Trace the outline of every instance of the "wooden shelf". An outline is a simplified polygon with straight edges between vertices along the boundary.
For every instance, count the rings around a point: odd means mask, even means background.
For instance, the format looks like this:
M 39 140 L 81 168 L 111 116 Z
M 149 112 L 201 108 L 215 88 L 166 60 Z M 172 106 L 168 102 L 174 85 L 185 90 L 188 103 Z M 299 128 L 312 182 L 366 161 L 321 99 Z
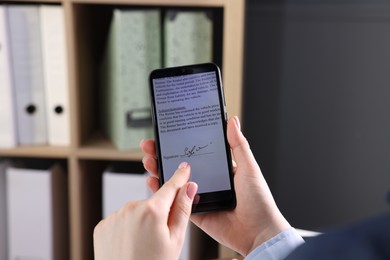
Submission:
M 5 3 L 9 4 L 13 4 L 24 3 L 29 3 L 34 4 L 39 3 L 46 4 L 44 3 L 51 4 L 60 4 L 64 1 L 58 0 L 38 0 L 40 1 L 32 0 L 9 0 L 9 1 Z
M 167 0 L 169 1 L 161 0 L 113 0 L 109 1 L 105 0 L 64 0 L 72 3 L 89 4 L 104 4 L 117 5 L 121 4 L 126 5 L 141 5 L 164 6 L 178 6 L 201 7 L 223 7 L 227 0 L 200 0 L 196 1 L 192 0 L 186 1 L 188 0 Z
M 96 111 L 99 111 L 97 93 L 97 56 L 101 54 L 99 47 L 104 36 L 100 29 L 100 25 L 106 26 L 109 20 L 98 13 L 103 10 L 103 14 L 119 5 L 136 6 L 203 8 L 208 9 L 213 8 L 222 14 L 221 19 L 221 40 L 222 72 L 228 115 L 241 115 L 241 107 L 243 64 L 244 10 L 246 0 L 21 0 L 7 1 L 12 4 L 25 3 L 43 4 L 48 3 L 60 4 L 64 7 L 67 43 L 69 82 L 69 100 L 71 139 L 70 147 L 61 147 L 39 146 L 30 147 L 26 146 L 9 149 L 0 149 L 0 157 L 16 157 L 62 159 L 67 161 L 69 182 L 70 250 L 71 260 L 84 260 L 93 259 L 92 231 L 94 226 L 101 216 L 101 181 L 102 171 L 113 161 L 140 161 L 144 155 L 140 150 L 130 151 L 119 151 L 108 139 L 98 132 L 99 117 Z
M 121 151 L 117 150 L 115 146 L 106 138 L 101 134 L 97 133 L 78 149 L 76 151 L 76 156 L 81 159 L 102 160 L 142 160 L 143 154 L 140 149 L 135 151 Z
M 42 158 L 58 158 L 65 159 L 70 156 L 72 150 L 68 147 L 63 147 L 41 146 L 24 146 L 22 147 L 18 147 L 10 149 L 0 149 L 0 156 L 5 157 L 30 157 L 35 158 L 33 157 Z

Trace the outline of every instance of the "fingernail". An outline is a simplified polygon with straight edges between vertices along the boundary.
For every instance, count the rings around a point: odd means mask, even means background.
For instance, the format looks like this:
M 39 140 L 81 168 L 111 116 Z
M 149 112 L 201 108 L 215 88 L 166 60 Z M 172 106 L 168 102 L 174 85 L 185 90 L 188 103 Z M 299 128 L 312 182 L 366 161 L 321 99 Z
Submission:
M 197 192 L 198 187 L 197 184 L 193 183 L 188 183 L 187 187 L 186 192 L 187 195 L 190 200 L 193 200 Z
M 180 169 L 185 168 L 189 165 L 188 164 L 187 162 L 184 162 L 180 163 L 181 164 L 177 167 Z
M 237 126 L 240 131 L 241 129 L 241 127 L 240 122 L 238 116 L 234 116 L 234 120 L 236 124 L 236 126 Z

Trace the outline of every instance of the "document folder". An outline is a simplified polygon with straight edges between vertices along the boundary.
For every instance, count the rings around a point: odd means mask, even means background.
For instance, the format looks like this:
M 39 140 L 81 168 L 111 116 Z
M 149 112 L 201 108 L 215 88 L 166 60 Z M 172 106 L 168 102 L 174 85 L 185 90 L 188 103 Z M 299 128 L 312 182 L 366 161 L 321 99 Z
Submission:
M 212 62 L 213 54 L 213 26 L 212 13 L 207 11 L 197 11 L 177 10 L 173 9 L 167 11 L 164 18 L 164 51 L 165 67 L 178 66 L 197 63 Z
M 54 146 L 69 146 L 70 142 L 69 104 L 67 56 L 66 47 L 64 12 L 62 6 L 58 5 L 41 5 L 40 10 L 42 43 L 44 72 L 44 81 L 46 101 L 46 113 L 48 129 L 48 144 Z
M 6 172 L 7 184 L 7 199 L 9 259 L 39 259 L 43 260 L 62 259 L 69 259 L 67 205 L 67 186 L 66 175 L 59 166 L 56 165 L 46 170 L 9 167 Z
M 12 70 L 14 88 L 16 100 L 16 115 L 18 139 L 18 143 L 22 145 L 40 145 L 47 144 L 47 132 L 43 72 L 39 9 L 38 5 L 7 5 L 7 14 L 8 20 Z
M 14 110 L 14 100 L 11 69 L 10 58 L 10 50 L 6 14 L 5 7 L 0 5 L 0 94 L 0 137 L 0 148 L 10 148 L 16 146 L 16 130 Z
M 119 150 L 130 150 L 139 149 L 139 140 L 153 138 L 150 110 L 150 98 L 148 82 L 149 73 L 154 69 L 161 67 L 161 50 L 160 41 L 161 37 L 160 22 L 160 11 L 154 9 L 140 10 L 116 9 L 115 8 L 110 26 L 101 72 L 101 103 L 103 108 L 102 119 L 102 127 L 108 136 Z

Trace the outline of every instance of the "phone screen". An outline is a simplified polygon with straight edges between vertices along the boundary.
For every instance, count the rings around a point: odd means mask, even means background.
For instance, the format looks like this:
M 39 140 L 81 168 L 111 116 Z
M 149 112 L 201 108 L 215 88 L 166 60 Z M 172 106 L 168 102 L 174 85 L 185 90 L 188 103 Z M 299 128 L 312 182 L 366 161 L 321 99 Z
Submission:
M 193 207 L 195 212 L 201 211 L 235 207 L 235 198 L 232 177 L 232 171 L 230 149 L 227 143 L 226 132 L 226 115 L 220 73 L 218 67 L 213 64 L 200 64 L 189 66 L 157 70 L 151 73 L 152 103 L 161 184 L 171 177 L 181 162 L 186 161 L 191 165 L 191 180 L 198 184 L 198 193 L 197 207 Z

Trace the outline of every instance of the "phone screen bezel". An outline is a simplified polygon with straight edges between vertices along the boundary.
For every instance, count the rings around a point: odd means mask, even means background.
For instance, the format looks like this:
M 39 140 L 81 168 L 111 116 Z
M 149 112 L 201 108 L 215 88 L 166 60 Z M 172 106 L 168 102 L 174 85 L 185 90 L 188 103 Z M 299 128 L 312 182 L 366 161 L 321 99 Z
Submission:
M 209 72 L 215 72 L 218 86 L 218 95 L 223 131 L 224 136 L 225 150 L 227 161 L 228 172 L 231 189 L 227 190 L 213 192 L 201 193 L 197 194 L 192 209 L 192 213 L 209 211 L 222 210 L 235 208 L 236 204 L 236 200 L 233 177 L 233 169 L 230 148 L 227 139 L 227 115 L 220 70 L 217 65 L 213 63 L 205 63 L 203 64 L 197 64 L 185 66 L 167 68 L 159 69 L 152 71 L 149 78 L 150 82 L 151 103 L 152 115 L 155 137 L 156 152 L 157 156 L 158 171 L 160 182 L 160 186 L 165 183 L 161 155 L 160 138 L 155 103 L 153 80 L 159 78 L 189 75 L 198 73 Z

